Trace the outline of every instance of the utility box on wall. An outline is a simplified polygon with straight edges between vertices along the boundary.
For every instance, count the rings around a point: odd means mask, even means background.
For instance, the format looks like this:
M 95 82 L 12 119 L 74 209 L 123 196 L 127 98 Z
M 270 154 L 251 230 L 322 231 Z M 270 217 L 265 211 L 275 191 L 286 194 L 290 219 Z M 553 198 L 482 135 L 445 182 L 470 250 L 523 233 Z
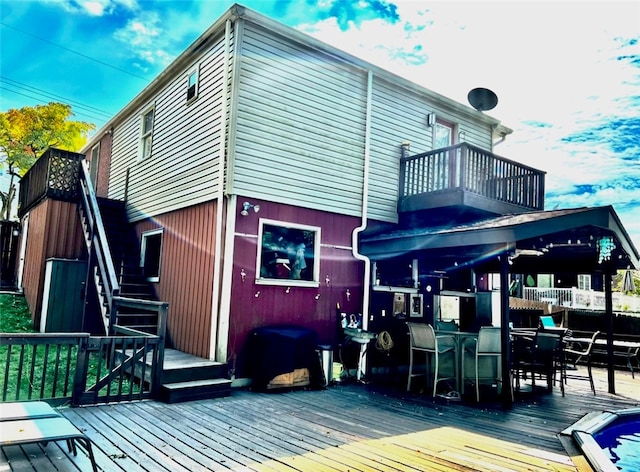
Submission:
M 79 332 L 83 330 L 83 315 L 85 286 L 87 271 L 87 262 L 83 260 L 75 260 L 55 258 L 46 260 L 42 310 L 40 322 L 40 332 Z

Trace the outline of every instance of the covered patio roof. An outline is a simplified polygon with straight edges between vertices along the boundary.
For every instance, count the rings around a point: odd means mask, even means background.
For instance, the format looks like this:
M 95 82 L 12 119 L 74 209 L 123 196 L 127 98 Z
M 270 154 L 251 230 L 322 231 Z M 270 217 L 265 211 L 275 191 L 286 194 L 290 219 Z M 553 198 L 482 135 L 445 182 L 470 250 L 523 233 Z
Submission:
M 605 206 L 531 212 L 493 217 L 470 223 L 385 230 L 377 232 L 363 233 L 361 240 L 361 252 L 373 260 L 381 260 L 399 257 L 419 258 L 421 270 L 434 271 L 446 271 L 472 266 L 478 270 L 499 271 L 498 255 L 507 252 L 511 257 L 511 273 L 548 273 L 561 271 L 588 272 L 602 270 L 603 256 L 608 250 L 601 245 L 606 243 L 603 238 L 611 238 L 613 245 L 610 250 L 611 269 L 639 268 L 640 255 L 612 206 Z

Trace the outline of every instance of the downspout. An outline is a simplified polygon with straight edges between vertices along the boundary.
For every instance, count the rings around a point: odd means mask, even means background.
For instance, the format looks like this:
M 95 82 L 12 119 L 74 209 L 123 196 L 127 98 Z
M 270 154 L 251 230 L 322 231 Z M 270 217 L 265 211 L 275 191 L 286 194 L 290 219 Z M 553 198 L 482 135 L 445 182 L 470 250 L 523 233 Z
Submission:
M 209 358 L 222 362 L 226 362 L 226 352 L 219 358 L 216 357 L 218 333 L 219 307 L 221 288 L 220 276 L 221 278 L 223 260 L 222 253 L 223 243 L 222 245 L 225 212 L 224 197 L 224 175 L 226 156 L 226 132 L 227 134 L 226 126 L 222 126 L 220 149 L 221 149 L 218 165 L 218 188 L 216 200 L 218 202 L 216 214 L 216 230 L 214 254 L 212 297 L 210 331 Z M 222 120 L 226 121 L 228 110 L 228 95 L 226 88 L 229 81 L 231 24 L 231 19 L 227 19 L 225 23 L 225 29 L 223 93 L 226 95 L 222 102 L 222 108 L 221 112 Z
M 370 289 L 371 269 L 371 263 L 370 259 L 358 251 L 358 235 L 366 229 L 368 216 L 368 203 L 369 181 L 370 157 L 371 123 L 372 105 L 372 85 L 373 75 L 371 70 L 368 70 L 367 81 L 367 97 L 365 123 L 365 138 L 363 176 L 363 182 L 362 205 L 361 224 L 352 231 L 352 255 L 356 259 L 364 262 L 363 293 L 363 303 L 362 307 L 363 321 L 363 329 L 367 330 L 369 319 Z M 362 368 L 366 370 L 366 359 L 363 359 L 363 364 Z

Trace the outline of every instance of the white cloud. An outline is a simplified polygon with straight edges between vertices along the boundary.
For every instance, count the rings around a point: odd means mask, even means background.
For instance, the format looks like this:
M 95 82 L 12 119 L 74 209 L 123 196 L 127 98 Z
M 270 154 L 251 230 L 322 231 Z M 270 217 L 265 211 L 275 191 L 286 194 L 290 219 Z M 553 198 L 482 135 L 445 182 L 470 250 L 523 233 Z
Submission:
M 46 3 L 56 4 L 68 12 L 76 14 L 84 14 L 97 17 L 113 13 L 116 8 L 122 7 L 128 10 L 133 10 L 137 8 L 137 0 L 42 0 Z
M 168 42 L 168 37 L 157 12 L 149 11 L 147 12 L 141 12 L 135 17 L 129 20 L 125 26 L 114 33 L 114 38 L 126 45 L 137 59 L 142 60 L 135 65 L 145 71 L 149 65 L 166 65 L 171 60 L 172 56 L 164 49 Z

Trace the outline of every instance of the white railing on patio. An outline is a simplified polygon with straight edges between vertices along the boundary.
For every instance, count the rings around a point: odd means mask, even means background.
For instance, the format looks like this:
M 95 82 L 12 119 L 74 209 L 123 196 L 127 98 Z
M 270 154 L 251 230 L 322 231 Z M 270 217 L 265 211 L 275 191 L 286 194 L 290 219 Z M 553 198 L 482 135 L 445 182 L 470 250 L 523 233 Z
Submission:
M 605 293 L 597 291 L 579 289 L 575 287 L 571 288 L 558 288 L 524 287 L 524 299 L 529 300 L 547 303 L 558 306 L 562 306 L 570 308 L 597 310 L 605 310 Z M 640 313 L 640 296 L 634 295 L 626 295 L 615 291 L 612 295 L 614 311 Z

